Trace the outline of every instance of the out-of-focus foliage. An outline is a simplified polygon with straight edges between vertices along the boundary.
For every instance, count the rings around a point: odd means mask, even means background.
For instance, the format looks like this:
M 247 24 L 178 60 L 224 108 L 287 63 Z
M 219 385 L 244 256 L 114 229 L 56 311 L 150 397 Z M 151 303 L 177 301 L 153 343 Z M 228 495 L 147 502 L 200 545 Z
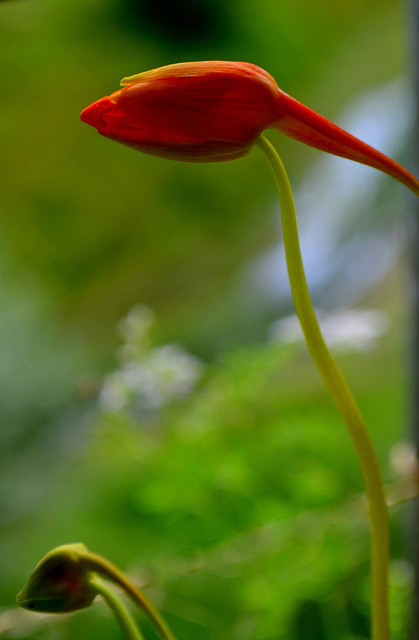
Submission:
M 33 459 L 38 458 L 38 465 L 53 466 L 58 463 L 60 452 L 57 435 L 64 440 L 66 432 L 80 413 L 82 398 L 78 381 L 92 367 L 92 353 L 73 335 L 66 334 L 59 322 L 46 292 L 38 278 L 31 276 L 9 256 L 7 250 L 2 246 L 0 264 L 0 404 L 0 528 L 33 501 L 34 493 L 42 490 L 42 482 L 35 481 L 28 492 L 25 475 Z M 54 455 L 56 460 L 49 459 L 51 442 L 56 448 Z
M 402 5 L 394 0 L 356 0 L 347 4 L 321 0 L 170 1 L 166 0 L 8 0 L 0 3 L 0 176 L 0 294 L 0 565 L 0 634 L 19 639 L 120 638 L 120 631 L 99 605 L 78 615 L 57 620 L 14 610 L 14 599 L 36 561 L 55 545 L 81 540 L 132 573 L 169 619 L 181 640 L 272 638 L 333 640 L 368 636 L 368 532 L 359 471 L 349 441 L 303 350 L 295 346 L 267 345 L 262 341 L 269 323 L 253 323 L 250 299 L 248 317 L 237 299 L 235 277 L 242 264 L 276 240 L 276 219 L 268 212 L 274 189 L 269 171 L 256 151 L 240 162 L 195 167 L 147 157 L 103 139 L 79 122 L 79 111 L 95 99 L 116 89 L 122 76 L 167 63 L 195 59 L 244 59 L 270 70 L 282 88 L 331 118 L 356 92 L 398 75 L 404 62 Z M 388 452 L 403 432 L 405 386 L 398 355 L 407 342 L 400 317 L 400 282 L 392 280 L 369 305 L 391 311 L 393 329 L 373 352 L 339 357 L 359 398 L 389 481 Z M 112 369 L 110 347 L 115 323 L 134 304 L 145 302 L 157 312 L 150 342 L 140 352 L 126 351 Z M 407 607 L 411 578 L 404 556 L 402 520 L 396 508 L 393 514 L 393 639 L 406 637 Z M 276 137 L 294 184 L 316 152 Z M 178 376 L 178 363 L 187 363 L 189 375 Z M 260 346 L 238 346 L 258 339 Z M 115 397 L 116 386 L 127 394 Z
M 152 411 L 137 390 L 145 411 L 132 404 L 110 407 L 99 400 L 89 420 L 89 439 L 78 454 L 56 471 L 41 513 L 33 513 L 12 523 L 1 548 L 10 558 L 6 583 L 17 583 L 24 566 L 58 543 L 82 540 L 92 549 L 105 554 L 131 572 L 169 619 L 180 639 L 229 637 L 298 639 L 310 629 L 310 637 L 325 638 L 368 637 L 368 598 L 369 532 L 362 481 L 352 446 L 339 417 L 319 383 L 306 376 L 306 368 L 311 366 L 306 351 L 295 345 L 273 344 L 244 348 L 226 354 L 218 365 L 207 366 L 202 379 L 188 394 L 179 393 Z M 341 355 L 341 363 L 349 373 L 353 367 L 362 372 L 354 384 L 383 460 L 386 480 L 395 479 L 386 458 L 399 432 L 403 395 L 399 368 L 386 365 L 395 353 L 387 347 L 372 352 Z M 406 631 L 411 575 L 400 540 L 401 522 L 396 508 L 393 512 L 394 639 L 402 639 Z M 99 635 L 111 639 L 118 631 L 95 611 L 38 626 L 37 618 L 30 630 L 31 637 L 48 637 L 67 628 L 77 637 Z M 142 363 L 153 361 L 152 354 L 163 347 L 154 347 L 144 331 L 148 314 L 139 309 L 125 320 L 124 363 L 139 361 L 133 345 L 141 346 Z M 31 553 L 19 553 L 29 525 L 32 533 Z M 15 634 L 29 622 L 24 615 L 15 625 Z M 180 377 L 187 357 L 177 363 Z M 139 329 L 134 331 L 133 316 Z
M 0 361 L 0 404 L 1 408 L 0 457 L 2 464 L 7 464 L 6 453 L 20 448 L 24 442 L 28 442 L 51 417 L 63 411 L 76 398 L 72 391 L 74 376 L 84 367 L 83 358 L 75 340 L 64 340 L 40 285 L 35 279 L 30 280 L 10 261 L 5 261 L 3 257 L 3 263 L 0 268 L 0 350 L 3 355 Z

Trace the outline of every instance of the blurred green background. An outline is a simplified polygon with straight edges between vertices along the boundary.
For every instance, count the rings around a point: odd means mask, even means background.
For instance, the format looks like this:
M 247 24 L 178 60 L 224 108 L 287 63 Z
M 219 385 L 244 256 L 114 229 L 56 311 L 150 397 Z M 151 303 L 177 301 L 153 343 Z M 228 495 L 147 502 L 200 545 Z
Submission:
M 333 120 L 353 101 L 408 74 L 407 9 L 397 0 L 282 0 L 3 0 L 0 4 L 0 179 L 0 634 L 13 638 L 121 638 L 121 633 L 102 605 L 76 615 L 48 618 L 15 609 L 15 596 L 37 561 L 54 545 L 82 541 L 132 574 L 171 623 L 179 639 L 344 639 L 369 637 L 368 530 L 360 472 L 345 430 L 300 342 L 269 340 L 273 321 L 291 312 L 289 297 L 263 297 L 263 283 L 249 284 L 259 259 L 280 244 L 275 196 L 270 170 L 257 150 L 239 161 L 210 165 L 182 164 L 145 156 L 105 139 L 79 121 L 79 112 L 90 102 L 117 89 L 121 77 L 172 62 L 205 59 L 247 60 L 266 68 L 284 90 Z M 396 444 L 406 439 L 408 418 L 408 280 L 405 250 L 408 198 L 386 178 L 378 191 L 357 206 L 360 214 L 339 225 L 341 255 L 359 256 L 366 236 L 380 239 L 384 231 L 399 240 L 388 270 L 355 293 L 341 280 L 346 263 L 319 286 L 313 271 L 314 300 L 334 311 L 352 291 L 347 303 L 384 313 L 389 325 L 367 350 L 352 340 L 336 354 L 366 417 L 391 491 L 404 491 L 403 467 L 410 451 Z M 406 508 L 392 507 L 392 603 L 394 640 L 406 637 L 412 580 Z M 318 160 L 319 153 L 273 133 L 268 135 L 280 151 L 296 188 Z M 322 191 L 334 193 L 326 174 L 319 178 Z M 382 258 L 380 244 L 368 270 Z M 339 304 L 327 291 L 340 291 Z M 407 159 L 402 144 L 396 154 Z M 314 252 L 322 256 L 321 241 Z

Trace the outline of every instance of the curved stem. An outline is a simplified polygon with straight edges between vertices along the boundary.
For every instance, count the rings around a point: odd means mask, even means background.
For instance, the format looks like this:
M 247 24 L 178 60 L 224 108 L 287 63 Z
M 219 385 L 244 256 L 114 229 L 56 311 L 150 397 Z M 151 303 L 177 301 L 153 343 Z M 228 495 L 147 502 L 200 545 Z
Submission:
M 89 582 L 93 587 L 105 600 L 117 619 L 122 629 L 129 640 L 144 640 L 144 638 L 133 619 L 126 609 L 117 595 L 96 575 L 92 575 Z
M 87 550 L 82 553 L 79 553 L 79 557 L 83 562 L 87 570 L 96 572 L 121 587 L 131 599 L 144 613 L 164 640 L 177 640 L 165 621 L 154 606 L 136 586 L 112 563 L 105 558 Z
M 359 409 L 350 391 L 324 341 L 313 308 L 305 276 L 301 254 L 295 210 L 292 192 L 286 171 L 275 149 L 262 134 L 257 143 L 267 157 L 273 172 L 278 190 L 281 212 L 284 243 L 290 285 L 296 311 L 311 355 L 322 377 L 344 420 L 356 450 L 363 473 L 369 505 L 371 535 L 372 613 L 372 640 L 390 640 L 388 597 L 389 552 L 389 534 L 388 513 L 379 463 L 367 429 Z

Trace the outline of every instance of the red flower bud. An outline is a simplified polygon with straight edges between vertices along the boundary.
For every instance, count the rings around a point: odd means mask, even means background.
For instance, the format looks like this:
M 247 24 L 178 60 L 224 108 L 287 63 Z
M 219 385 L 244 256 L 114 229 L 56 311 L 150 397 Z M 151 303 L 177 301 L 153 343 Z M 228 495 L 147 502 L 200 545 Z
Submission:
M 242 156 L 249 152 L 261 132 L 275 122 L 277 110 L 277 87 L 273 78 L 265 71 L 251 64 L 227 62 L 194 62 L 174 64 L 124 79 L 121 83 L 128 86 L 92 104 L 82 112 L 81 119 L 97 128 L 99 133 L 150 154 L 174 159 L 199 162 L 227 160 Z
M 272 76 L 254 64 L 239 62 L 209 61 L 173 64 L 123 79 L 124 88 L 95 102 L 82 111 L 81 119 L 97 128 L 101 134 L 144 152 L 171 159 L 199 162 L 230 160 L 247 154 L 264 129 L 272 128 L 318 149 L 368 165 L 391 175 L 419 195 L 419 181 L 409 172 L 386 156 L 335 125 L 280 90 Z

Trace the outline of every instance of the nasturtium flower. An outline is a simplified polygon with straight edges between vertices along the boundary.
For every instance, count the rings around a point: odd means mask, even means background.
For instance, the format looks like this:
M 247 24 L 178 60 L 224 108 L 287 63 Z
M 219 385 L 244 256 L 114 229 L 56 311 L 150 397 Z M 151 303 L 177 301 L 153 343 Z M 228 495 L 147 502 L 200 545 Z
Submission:
M 83 110 L 81 119 L 96 128 L 102 135 L 149 154 L 182 161 L 203 162 L 230 160 L 246 155 L 264 130 L 271 128 L 318 149 L 368 165 L 389 174 L 419 195 L 419 181 L 405 169 L 386 156 L 316 113 L 281 90 L 272 76 L 261 68 L 251 63 L 222 61 L 205 61 L 173 64 L 125 78 L 121 82 L 123 88 L 95 102 Z
M 17 597 L 18 604 L 24 608 L 39 612 L 54 613 L 65 613 L 75 611 L 90 606 L 97 595 L 97 590 L 89 583 L 90 573 L 86 568 L 83 558 L 87 550 L 83 544 L 70 544 L 58 547 L 49 552 L 38 564 L 33 571 L 24 587 Z

